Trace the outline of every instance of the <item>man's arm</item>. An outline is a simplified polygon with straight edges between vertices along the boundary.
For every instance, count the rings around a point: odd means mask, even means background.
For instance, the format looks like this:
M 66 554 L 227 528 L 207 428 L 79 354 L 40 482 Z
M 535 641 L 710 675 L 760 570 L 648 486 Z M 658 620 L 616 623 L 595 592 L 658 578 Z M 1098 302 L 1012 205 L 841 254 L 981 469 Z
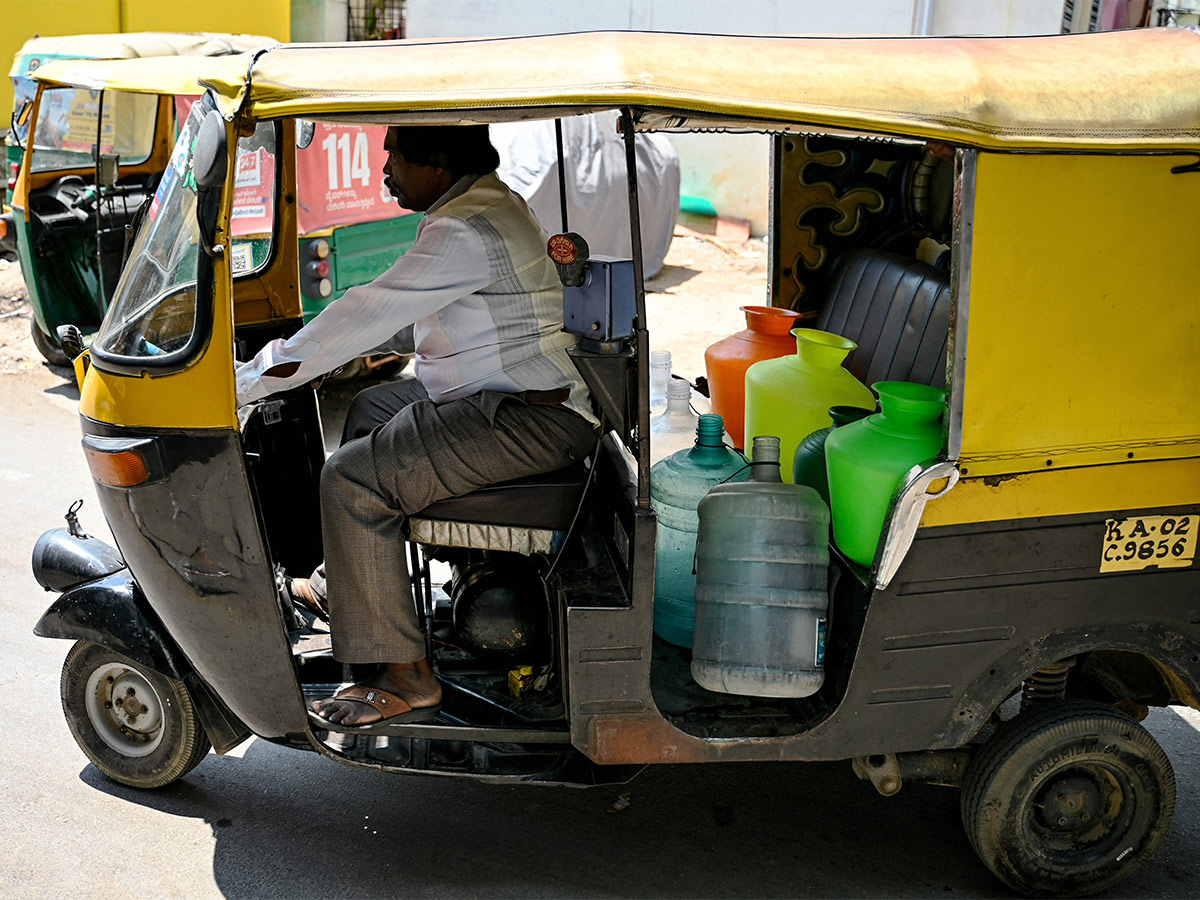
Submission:
M 412 249 L 371 283 L 350 289 L 290 338 L 271 341 L 252 360 L 239 366 L 236 375 L 237 402 L 239 406 L 276 392 L 311 381 L 391 340 L 401 329 L 490 284 L 491 278 L 486 252 L 479 236 L 461 220 L 446 215 L 424 220 Z

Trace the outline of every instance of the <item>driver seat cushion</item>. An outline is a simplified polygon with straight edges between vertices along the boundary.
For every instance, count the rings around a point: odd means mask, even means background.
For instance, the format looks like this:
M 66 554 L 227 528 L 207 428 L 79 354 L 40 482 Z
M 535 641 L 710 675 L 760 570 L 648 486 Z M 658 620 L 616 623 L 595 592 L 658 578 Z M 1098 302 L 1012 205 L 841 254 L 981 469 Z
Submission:
M 412 515 L 411 519 L 425 519 L 532 528 L 555 531 L 566 530 L 574 517 L 587 477 L 587 468 L 580 462 L 571 466 L 544 474 L 486 486 L 465 495 L 441 500 Z
M 589 472 L 583 464 L 577 463 L 569 467 L 540 475 L 487 486 L 462 496 L 449 498 L 434 503 L 409 518 L 409 538 L 417 544 L 512 552 L 530 555 L 535 553 L 550 554 L 559 548 L 573 519 Z

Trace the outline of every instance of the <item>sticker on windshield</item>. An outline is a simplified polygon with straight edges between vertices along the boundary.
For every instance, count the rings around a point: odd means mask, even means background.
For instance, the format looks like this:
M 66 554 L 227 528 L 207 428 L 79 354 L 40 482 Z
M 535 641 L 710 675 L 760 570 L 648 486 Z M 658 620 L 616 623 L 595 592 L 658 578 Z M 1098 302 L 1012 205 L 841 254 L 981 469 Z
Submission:
M 170 162 L 171 169 L 182 175 L 188 167 L 191 148 L 190 120 L 184 124 L 175 145 Z
M 1174 516 L 1146 516 L 1119 520 L 1107 519 L 1101 553 L 1100 572 L 1119 572 L 1140 570 L 1151 567 L 1166 568 L 1178 568 L 1190 566 L 1195 559 L 1197 543 L 1197 517 L 1188 515 Z
M 231 256 L 231 264 L 232 274 L 236 275 L 253 270 L 252 251 L 252 245 L 248 243 L 233 244 Z

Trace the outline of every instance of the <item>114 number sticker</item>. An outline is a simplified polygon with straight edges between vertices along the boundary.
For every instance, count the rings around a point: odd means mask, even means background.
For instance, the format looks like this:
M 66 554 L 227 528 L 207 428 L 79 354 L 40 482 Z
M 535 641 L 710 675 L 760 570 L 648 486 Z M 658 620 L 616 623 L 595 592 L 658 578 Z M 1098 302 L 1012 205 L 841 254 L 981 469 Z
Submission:
M 1197 545 L 1196 532 L 1197 516 L 1148 516 L 1119 520 L 1107 519 L 1099 572 L 1133 571 L 1150 567 L 1175 568 L 1190 566 L 1195 558 Z

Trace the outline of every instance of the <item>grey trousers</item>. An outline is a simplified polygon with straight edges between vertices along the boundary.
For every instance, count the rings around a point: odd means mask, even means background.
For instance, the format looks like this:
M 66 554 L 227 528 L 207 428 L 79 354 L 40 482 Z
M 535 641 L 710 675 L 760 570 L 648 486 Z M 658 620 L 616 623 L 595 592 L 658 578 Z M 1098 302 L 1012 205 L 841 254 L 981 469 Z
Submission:
M 405 552 L 403 528 L 406 516 L 442 499 L 465 494 L 487 485 L 551 471 L 585 458 L 595 445 L 594 425 L 563 407 L 530 405 L 518 396 L 487 391 L 458 400 L 435 404 L 417 380 L 406 380 L 370 387 L 357 395 L 348 412 L 342 446 L 331 455 L 322 471 L 320 488 L 325 564 L 313 575 L 312 589 L 327 596 L 334 656 L 345 663 L 413 662 L 425 657 L 425 644 L 419 628 Z

